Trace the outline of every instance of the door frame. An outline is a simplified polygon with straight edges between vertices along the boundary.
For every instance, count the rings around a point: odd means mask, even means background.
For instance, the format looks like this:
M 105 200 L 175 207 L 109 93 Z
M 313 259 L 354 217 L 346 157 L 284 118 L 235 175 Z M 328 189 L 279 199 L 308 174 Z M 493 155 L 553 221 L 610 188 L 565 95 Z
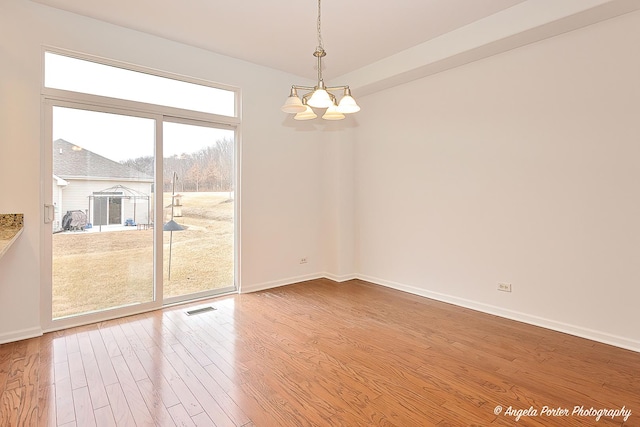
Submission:
M 220 123 L 210 122 L 182 117 L 163 116 L 163 123 L 172 123 L 220 129 L 233 130 L 234 134 L 233 166 L 232 177 L 234 193 L 234 242 L 233 254 L 234 282 L 232 286 L 203 291 L 190 294 L 164 298 L 164 306 L 171 305 L 200 300 L 231 293 L 240 293 L 240 287 L 239 276 L 240 272 L 239 263 L 240 225 L 240 198 L 239 193 L 240 189 L 239 182 L 240 155 L 239 130 L 237 126 L 221 125 Z M 155 188 L 162 188 L 161 182 L 159 187 Z
M 41 320 L 43 332 L 47 332 L 130 315 L 162 308 L 162 279 L 158 282 L 157 278 L 163 276 L 158 276 L 158 269 L 162 269 L 162 246 L 158 249 L 155 242 L 159 237 L 162 242 L 162 235 L 154 231 L 153 270 L 153 301 L 108 309 L 97 312 L 86 313 L 57 319 L 53 319 L 52 312 L 53 280 L 52 257 L 53 222 L 47 222 L 46 206 L 52 204 L 53 166 L 52 134 L 53 124 L 53 107 L 71 108 L 104 113 L 108 113 L 150 119 L 155 121 L 155 156 L 162 156 L 161 147 L 158 153 L 158 140 L 162 141 L 162 115 L 126 109 L 88 104 L 50 97 L 43 97 L 43 138 L 41 158 L 42 163 L 41 196 L 44 212 L 41 243 L 42 252 L 41 257 Z M 156 200 L 153 208 L 156 212 L 161 204 L 161 200 Z
M 227 118 L 223 120 L 214 115 L 209 115 L 208 120 L 203 120 L 201 113 L 196 113 L 185 110 L 178 114 L 176 108 L 155 106 L 130 101 L 107 99 L 97 96 L 44 88 L 42 99 L 42 107 L 41 182 L 42 229 L 41 242 L 41 322 L 43 333 L 150 311 L 178 303 L 195 301 L 240 291 L 240 263 L 239 259 L 240 247 L 240 135 L 238 118 Z M 154 188 L 162 188 L 163 162 L 156 159 L 163 159 L 163 122 L 172 122 L 234 130 L 234 251 L 233 255 L 234 267 L 234 286 L 171 298 L 163 300 L 163 231 L 161 226 L 154 227 L 154 275 L 154 301 L 56 319 L 52 318 L 52 222 L 46 221 L 51 215 L 46 206 L 53 206 L 52 133 L 54 107 L 72 108 L 98 112 L 118 114 L 155 120 L 155 153 Z M 162 218 L 162 197 L 155 197 L 153 208 L 155 218 Z M 161 110 L 167 110 L 165 115 Z

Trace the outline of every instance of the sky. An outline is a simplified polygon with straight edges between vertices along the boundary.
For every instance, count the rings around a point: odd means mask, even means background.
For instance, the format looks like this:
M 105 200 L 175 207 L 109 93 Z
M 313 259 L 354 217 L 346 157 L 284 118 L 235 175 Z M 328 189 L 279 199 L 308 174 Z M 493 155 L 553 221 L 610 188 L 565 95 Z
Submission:
M 234 93 L 230 91 L 100 64 L 46 52 L 45 57 L 45 86 L 53 88 L 161 105 L 230 116 L 234 114 Z M 62 107 L 53 107 L 53 140 L 61 138 L 78 146 L 116 161 L 154 155 L 155 121 L 151 119 Z M 163 157 L 195 152 L 224 138 L 233 140 L 235 131 L 165 122 L 163 126 Z
M 151 119 L 62 107 L 53 107 L 53 140 L 61 138 L 73 144 L 115 161 L 120 161 L 154 155 L 155 121 Z M 163 126 L 163 157 L 192 153 L 225 138 L 233 140 L 234 136 L 234 130 L 213 128 L 165 122 Z

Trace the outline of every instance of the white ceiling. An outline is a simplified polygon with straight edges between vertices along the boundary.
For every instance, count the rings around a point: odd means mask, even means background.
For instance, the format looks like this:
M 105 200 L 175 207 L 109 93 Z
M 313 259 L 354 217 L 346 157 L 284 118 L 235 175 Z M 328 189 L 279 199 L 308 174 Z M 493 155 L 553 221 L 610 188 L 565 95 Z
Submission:
M 431 53 L 426 47 L 431 43 L 438 60 L 459 55 L 462 49 L 477 51 L 481 44 L 488 45 L 536 28 L 549 27 L 553 31 L 538 31 L 536 36 L 501 44 L 500 49 L 487 49 L 484 56 L 557 34 L 638 8 L 640 3 L 636 0 L 400 0 L 393 2 L 365 0 L 324 0 L 322 4 L 322 37 L 327 56 L 323 61 L 323 72 L 326 80 L 345 75 L 357 79 L 358 70 L 366 70 L 362 85 L 369 84 L 368 77 L 376 72 L 375 63 L 385 63 L 385 69 L 389 69 L 389 58 L 398 57 L 407 63 L 407 56 L 412 56 L 413 65 L 395 65 L 395 74 L 408 72 L 427 65 Z M 42 4 L 155 35 L 311 79 L 316 77 L 316 61 L 312 54 L 317 44 L 317 0 L 179 0 L 32 0 Z M 463 48 L 460 41 L 463 36 L 468 40 Z M 469 60 L 479 59 L 475 54 Z M 391 77 L 381 75 L 382 80 Z

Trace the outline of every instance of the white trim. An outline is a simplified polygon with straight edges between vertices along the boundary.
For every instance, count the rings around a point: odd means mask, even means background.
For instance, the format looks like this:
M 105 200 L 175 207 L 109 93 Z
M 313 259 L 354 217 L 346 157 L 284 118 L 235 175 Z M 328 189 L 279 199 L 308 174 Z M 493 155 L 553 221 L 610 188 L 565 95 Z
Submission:
M 75 176 L 65 175 L 65 178 L 59 178 L 64 180 L 87 181 L 114 181 L 131 182 L 135 182 L 154 183 L 154 179 L 147 179 L 125 178 L 102 177 L 80 176 Z
M 47 326 L 42 328 L 43 333 L 47 333 L 86 325 L 95 324 L 101 322 L 135 315 L 162 309 L 162 305 L 156 305 L 155 302 L 147 302 L 149 303 L 134 304 L 129 306 L 112 308 L 104 310 L 88 313 L 78 315 L 74 315 L 53 320 Z
M 43 53 L 42 57 L 44 58 L 44 52 L 50 52 L 58 55 L 71 57 L 77 59 L 93 62 L 100 64 L 142 73 L 149 74 L 160 77 L 177 80 L 218 89 L 230 91 L 239 91 L 238 87 L 204 79 L 171 72 L 150 67 L 138 65 L 136 64 L 95 55 L 49 45 L 43 45 Z M 44 59 L 41 80 L 44 84 L 45 78 Z
M 221 288 L 216 288 L 198 292 L 194 293 L 163 298 L 163 307 L 171 305 L 179 304 L 187 302 L 217 297 L 219 295 L 234 293 L 237 292 L 234 285 Z
M 242 293 L 241 268 L 241 220 L 241 216 L 242 184 L 241 186 L 242 145 L 241 126 L 235 127 L 234 162 L 234 181 L 233 185 L 234 197 L 234 279 L 234 285 L 237 293 Z
M 219 117 L 222 123 L 228 123 L 239 124 L 241 112 L 241 93 L 239 87 L 157 69 L 99 56 L 52 46 L 42 45 L 41 89 L 43 94 L 61 98 L 68 96 L 72 100 L 77 102 L 86 97 L 90 100 L 94 97 L 109 100 L 108 106 L 114 106 L 120 101 L 137 104 L 136 111 L 146 110 L 145 105 L 151 107 L 154 114 L 162 109 L 162 114 L 170 116 L 170 111 L 176 111 L 176 117 L 191 116 L 214 116 Z M 219 115 L 195 110 L 190 110 L 140 102 L 70 91 L 56 89 L 44 86 L 46 73 L 45 64 L 45 56 L 47 52 L 80 60 L 159 77 L 226 91 L 234 93 L 234 116 Z M 92 101 L 88 101 L 92 104 L 99 105 Z
M 217 123 L 221 126 L 236 126 L 240 124 L 240 118 L 195 111 L 191 110 L 152 104 L 122 99 L 82 93 L 43 87 L 41 93 L 44 97 L 64 101 L 72 102 L 87 110 L 99 111 L 103 108 L 116 108 L 122 111 L 131 112 L 134 114 L 144 113 L 157 115 L 158 114 L 163 115 L 171 121 L 177 117 L 186 117 L 196 121 Z
M 154 239 L 153 244 L 153 268 L 154 272 L 153 283 L 153 297 L 154 303 L 161 307 L 164 303 L 164 285 L 163 281 L 164 273 L 164 252 L 163 235 L 163 227 L 161 226 L 164 222 L 163 216 L 157 216 L 163 214 L 164 194 L 163 186 L 164 166 L 164 160 L 158 162 L 158 159 L 164 159 L 164 124 L 162 119 L 155 122 L 155 132 L 154 175 L 154 195 L 162 194 L 162 196 L 154 197 L 153 216 L 154 227 L 153 232 Z M 158 193 L 158 189 L 161 189 L 162 193 Z
M 0 335 L 0 344 L 4 344 L 6 343 L 28 339 L 38 337 L 43 335 L 43 330 L 39 327 L 33 327 L 35 328 L 21 329 L 23 330 L 14 331 Z
M 53 297 L 52 288 L 52 240 L 55 217 L 54 211 L 54 221 L 48 224 L 44 209 L 42 209 L 39 224 L 41 229 L 40 234 L 40 320 L 41 330 L 50 327 L 52 320 L 52 301 Z M 53 165 L 51 149 L 53 141 L 52 134 L 53 111 L 54 101 L 43 98 L 41 104 L 41 118 L 40 123 L 42 140 L 40 146 L 40 193 L 39 198 L 40 206 L 53 205 L 53 195 L 50 185 L 53 181 Z M 44 79 L 44 60 L 42 55 L 42 75 Z
M 598 342 L 615 346 L 637 352 L 640 352 L 640 341 L 638 341 L 615 335 L 553 320 L 474 301 L 445 294 L 434 292 L 408 285 L 364 275 L 357 275 L 358 279 L 397 290 L 406 292 L 420 296 L 443 302 L 508 319 L 517 321 L 559 332 L 568 334 Z
M 334 281 L 339 283 L 344 282 L 351 280 L 358 279 L 358 277 L 356 274 L 340 275 L 333 275 L 335 274 L 324 272 L 323 277 Z
M 324 274 L 319 273 L 300 276 L 292 277 L 285 279 L 272 281 L 243 286 L 240 293 L 248 293 L 266 290 L 283 286 L 290 285 L 302 282 L 319 279 L 326 278 Z

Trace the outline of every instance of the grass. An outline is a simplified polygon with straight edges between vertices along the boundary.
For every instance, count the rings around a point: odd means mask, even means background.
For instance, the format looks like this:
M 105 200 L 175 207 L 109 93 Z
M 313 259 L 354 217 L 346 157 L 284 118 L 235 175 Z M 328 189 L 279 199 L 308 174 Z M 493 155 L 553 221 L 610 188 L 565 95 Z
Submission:
M 153 301 L 153 230 L 139 230 L 132 227 L 126 231 L 57 233 L 53 237 L 53 317 L 57 318 L 149 301 Z M 173 218 L 181 225 L 186 226 L 186 230 L 173 232 L 171 267 L 171 279 L 168 278 L 168 267 L 170 232 L 163 232 L 164 266 L 163 290 L 165 298 L 225 287 L 233 286 L 233 241 L 234 231 L 233 218 L 234 204 L 229 198 L 229 193 L 182 193 L 182 217 Z M 164 206 L 171 204 L 171 195 L 164 194 Z M 170 219 L 170 209 L 165 209 L 164 223 Z

